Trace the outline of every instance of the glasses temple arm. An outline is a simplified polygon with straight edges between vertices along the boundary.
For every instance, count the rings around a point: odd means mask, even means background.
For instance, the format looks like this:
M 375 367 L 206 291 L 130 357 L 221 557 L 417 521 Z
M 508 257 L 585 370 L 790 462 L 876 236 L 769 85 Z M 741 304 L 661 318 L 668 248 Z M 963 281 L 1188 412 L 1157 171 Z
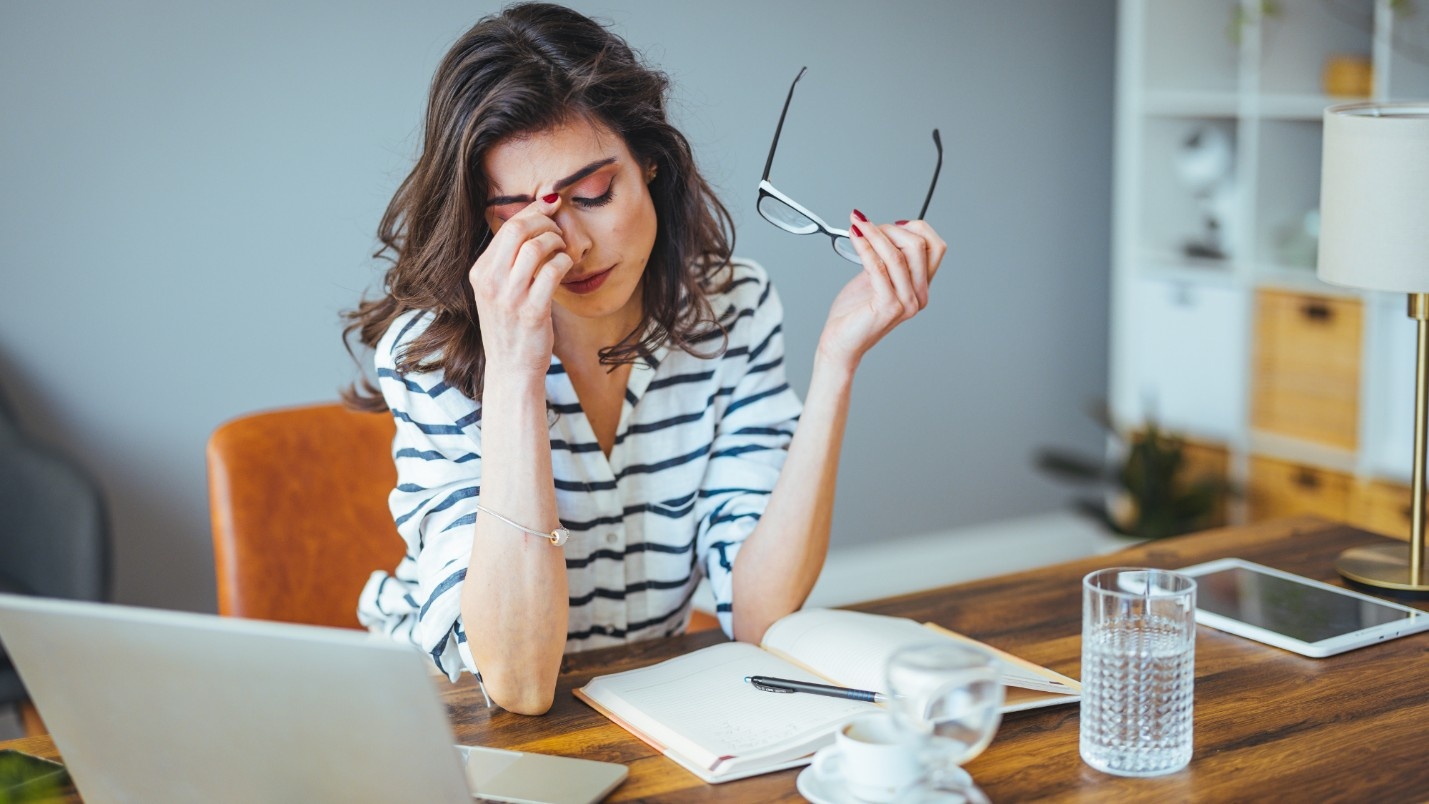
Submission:
M 941 169 L 943 157 L 943 150 L 939 130 L 935 128 L 932 133 L 932 137 L 936 147 L 937 156 L 937 160 L 934 172 L 927 195 L 918 215 L 917 219 L 924 219 L 927 209 L 930 204 L 938 179 Z
M 779 119 L 763 172 L 762 180 L 768 181 L 774 156 L 788 109 L 791 102 L 795 87 L 808 67 L 802 67 L 791 85 Z

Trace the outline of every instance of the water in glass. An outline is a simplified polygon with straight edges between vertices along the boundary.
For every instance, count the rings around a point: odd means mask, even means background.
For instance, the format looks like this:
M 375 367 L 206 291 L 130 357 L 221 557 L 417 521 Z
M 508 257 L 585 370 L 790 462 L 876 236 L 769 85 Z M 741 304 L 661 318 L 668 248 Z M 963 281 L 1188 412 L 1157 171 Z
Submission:
M 1094 572 L 1086 581 L 1082 657 L 1083 694 L 1080 715 L 1080 752 L 1085 762 L 1098 770 L 1122 776 L 1156 776 L 1176 771 L 1190 762 L 1193 744 L 1194 638 L 1194 580 L 1159 570 L 1107 570 L 1117 574 L 1093 580 Z

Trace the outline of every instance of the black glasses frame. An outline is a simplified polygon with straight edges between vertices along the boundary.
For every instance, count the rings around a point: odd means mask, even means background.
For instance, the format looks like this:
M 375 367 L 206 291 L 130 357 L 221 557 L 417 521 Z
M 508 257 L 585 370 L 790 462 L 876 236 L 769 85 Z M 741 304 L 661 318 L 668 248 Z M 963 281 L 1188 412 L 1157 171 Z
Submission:
M 856 263 L 862 262 L 851 244 L 849 231 L 832 227 L 811 211 L 772 185 L 769 179 L 774 157 L 791 101 L 798 82 L 808 68 L 802 66 L 790 87 L 777 124 L 758 190 L 757 209 L 766 220 L 787 232 L 802 235 L 818 232 L 830 237 L 835 252 L 846 259 Z M 943 150 L 939 130 L 935 127 L 932 132 L 937 158 L 928 192 L 916 218 L 923 219 L 936 187 L 943 159 Z M 807 220 L 808 225 L 790 229 L 792 224 L 775 220 L 765 208 L 766 199 L 771 199 Z

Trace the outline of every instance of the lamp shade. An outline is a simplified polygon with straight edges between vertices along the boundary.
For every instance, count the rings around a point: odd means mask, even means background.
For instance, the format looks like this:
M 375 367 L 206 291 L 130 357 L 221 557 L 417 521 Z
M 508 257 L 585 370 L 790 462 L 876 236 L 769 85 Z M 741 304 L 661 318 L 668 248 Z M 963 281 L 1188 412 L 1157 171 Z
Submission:
M 1411 103 L 1358 103 L 1332 106 L 1324 112 L 1318 276 L 1328 283 L 1369 289 L 1410 293 L 1429 293 L 1429 102 Z

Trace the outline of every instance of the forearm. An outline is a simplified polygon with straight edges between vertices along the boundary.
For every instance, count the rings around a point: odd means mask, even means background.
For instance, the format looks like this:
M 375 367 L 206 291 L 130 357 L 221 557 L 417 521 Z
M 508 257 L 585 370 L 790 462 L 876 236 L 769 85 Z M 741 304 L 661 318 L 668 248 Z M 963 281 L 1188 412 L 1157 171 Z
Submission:
M 819 356 L 816 360 L 805 406 L 781 472 L 762 517 L 739 551 L 733 570 L 734 636 L 741 641 L 758 642 L 771 623 L 802 606 L 818 577 L 826 555 L 832 522 L 838 466 L 850 401 L 853 368 Z
M 801 607 L 817 578 L 827 553 L 837 473 L 854 371 L 868 350 L 900 324 L 916 315 L 928 303 L 928 287 L 946 252 L 948 246 L 924 220 L 875 225 L 855 209 L 850 213 L 851 240 L 863 269 L 835 298 L 821 336 L 805 408 L 781 473 L 761 520 L 739 551 L 732 571 L 734 636 L 743 641 L 758 642 L 773 621 Z
M 563 550 L 479 512 L 461 606 L 470 649 L 491 698 L 508 710 L 525 714 L 543 714 L 551 705 L 567 632 L 568 590 Z M 545 531 L 558 526 L 545 403 L 543 376 L 508 380 L 490 376 L 483 396 L 482 483 L 479 498 L 482 506 L 526 527 Z

